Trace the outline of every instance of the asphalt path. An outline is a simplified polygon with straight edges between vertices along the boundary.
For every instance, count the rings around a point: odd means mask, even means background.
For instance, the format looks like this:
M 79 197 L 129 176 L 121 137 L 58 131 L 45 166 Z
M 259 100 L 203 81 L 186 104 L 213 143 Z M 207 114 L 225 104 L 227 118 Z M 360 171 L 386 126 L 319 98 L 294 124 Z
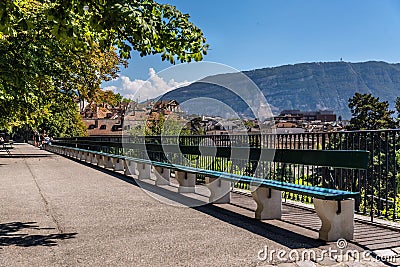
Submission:
M 260 250 L 300 250 L 311 249 L 320 251 L 333 245 L 317 240 L 318 233 L 313 229 L 309 229 L 282 221 L 255 221 L 253 210 L 236 204 L 222 205 L 202 205 L 191 208 L 166 204 L 150 195 L 137 185 L 134 179 L 41 150 L 26 144 L 16 144 L 9 157 L 4 151 L 0 151 L 0 266 L 263 266 L 280 263 L 275 260 L 271 262 L 259 260 Z M 164 196 L 174 202 L 175 191 Z M 146 188 L 156 193 L 158 189 L 150 184 Z M 328 260 L 327 265 L 335 265 L 339 262 Z

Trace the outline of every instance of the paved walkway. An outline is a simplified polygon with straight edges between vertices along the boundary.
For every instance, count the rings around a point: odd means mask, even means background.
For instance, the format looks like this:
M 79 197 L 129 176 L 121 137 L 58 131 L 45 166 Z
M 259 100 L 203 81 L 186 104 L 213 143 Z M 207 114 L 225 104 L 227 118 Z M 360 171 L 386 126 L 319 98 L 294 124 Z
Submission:
M 0 266 L 267 266 L 271 265 L 286 266 L 379 266 L 384 264 L 371 261 L 375 258 L 362 254 L 366 250 L 378 251 L 382 255 L 397 255 L 400 233 L 367 224 L 356 223 L 356 241 L 349 242 L 343 252 L 338 248 L 336 243 L 326 243 L 317 240 L 319 221 L 313 212 L 286 204 L 282 221 L 256 221 L 253 217 L 254 202 L 247 195 L 233 194 L 232 204 L 199 206 L 195 208 L 187 208 L 168 205 L 156 200 L 135 184 L 134 180 L 118 174 L 46 152 L 25 144 L 16 144 L 11 157 L 7 156 L 4 151 L 0 151 Z M 366 257 L 359 262 L 346 254 L 346 250 L 355 250 L 353 257 Z M 312 253 L 318 258 L 313 261 L 300 261 Z M 157 192 L 157 188 L 149 184 L 148 189 Z M 400 262 L 400 258 L 389 258 L 393 262 Z

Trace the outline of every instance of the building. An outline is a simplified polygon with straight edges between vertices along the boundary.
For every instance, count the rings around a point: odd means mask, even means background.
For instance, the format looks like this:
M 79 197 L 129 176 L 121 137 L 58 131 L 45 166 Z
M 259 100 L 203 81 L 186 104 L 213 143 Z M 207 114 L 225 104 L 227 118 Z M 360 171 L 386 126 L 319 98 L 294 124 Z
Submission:
M 95 135 L 122 135 L 122 127 L 124 120 L 124 115 L 128 104 L 124 103 L 116 107 L 113 107 L 107 104 L 99 105 L 94 103 L 86 105 L 81 114 L 83 121 L 87 127 L 87 131 L 90 136 Z
M 337 120 L 336 115 L 330 110 L 309 111 L 293 110 L 283 110 L 280 114 L 280 115 L 275 117 L 275 120 L 278 121 L 282 120 L 287 121 L 305 121 L 309 122 L 314 121 L 328 122 L 332 122 Z

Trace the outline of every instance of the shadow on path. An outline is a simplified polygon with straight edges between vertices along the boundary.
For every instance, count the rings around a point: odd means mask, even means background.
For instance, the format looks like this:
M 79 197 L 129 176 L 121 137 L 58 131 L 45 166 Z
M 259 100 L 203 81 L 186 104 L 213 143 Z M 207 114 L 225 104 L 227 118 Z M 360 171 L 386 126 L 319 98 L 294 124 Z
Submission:
M 57 246 L 57 241 L 62 240 L 74 238 L 78 234 L 76 233 L 49 234 L 27 234 L 22 232 L 25 230 L 32 230 L 36 231 L 47 230 L 52 230 L 56 228 L 40 228 L 36 222 L 11 222 L 0 224 L 0 247 L 11 246 L 29 247 L 34 246 Z

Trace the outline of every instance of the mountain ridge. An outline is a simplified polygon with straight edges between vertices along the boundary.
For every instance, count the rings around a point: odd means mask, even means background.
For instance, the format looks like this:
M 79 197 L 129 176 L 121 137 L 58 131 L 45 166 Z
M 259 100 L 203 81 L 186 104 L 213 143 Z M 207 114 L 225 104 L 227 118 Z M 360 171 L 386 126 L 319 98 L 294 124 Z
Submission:
M 400 63 L 388 63 L 381 61 L 372 61 L 352 63 L 340 61 L 341 62 L 315 62 L 291 64 L 245 71 L 241 72 L 252 80 L 259 88 L 267 100 L 274 114 L 278 114 L 281 110 L 298 109 L 307 111 L 316 110 L 332 110 L 338 115 L 348 120 L 351 116 L 348 101 L 356 92 L 363 93 L 370 93 L 374 96 L 386 101 L 393 107 L 396 97 L 400 96 Z M 164 95 L 161 99 L 175 99 L 181 103 L 190 99 L 201 97 L 215 98 L 234 108 L 236 112 L 249 115 L 248 107 L 233 95 L 219 86 L 202 83 L 201 80 L 186 86 L 175 89 Z M 236 73 L 229 73 L 206 77 L 205 80 L 222 79 L 226 85 L 234 85 Z M 209 113 L 214 113 L 211 106 Z

